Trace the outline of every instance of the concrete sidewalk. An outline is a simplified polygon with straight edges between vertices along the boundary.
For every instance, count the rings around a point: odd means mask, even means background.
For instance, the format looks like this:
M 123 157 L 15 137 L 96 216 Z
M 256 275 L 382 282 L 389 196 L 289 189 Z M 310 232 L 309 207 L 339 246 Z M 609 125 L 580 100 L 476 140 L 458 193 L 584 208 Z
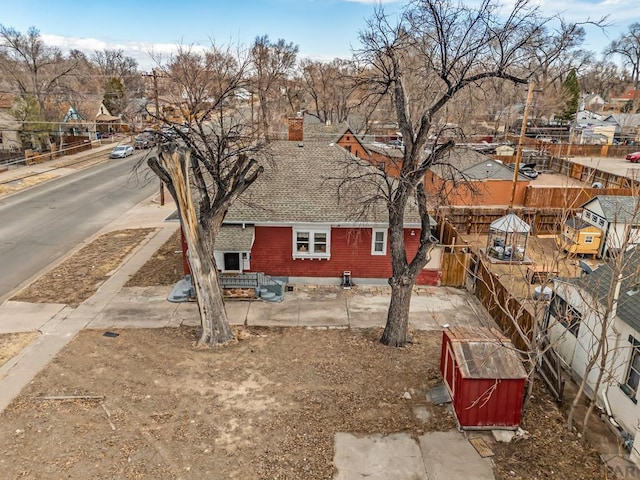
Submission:
M 94 142 L 91 149 L 76 153 L 57 157 L 57 158 L 30 165 L 22 164 L 17 164 L 9 165 L 7 171 L 3 171 L 0 165 L 0 184 L 4 184 L 15 181 L 20 182 L 27 175 L 50 173 L 57 178 L 79 171 L 77 164 L 97 156 L 104 157 L 99 160 L 108 160 L 108 152 L 120 143 L 131 143 L 131 136 L 121 136 Z M 10 195 L 23 189 L 19 189 L 4 195 Z M 0 198 L 4 196 L 0 194 Z

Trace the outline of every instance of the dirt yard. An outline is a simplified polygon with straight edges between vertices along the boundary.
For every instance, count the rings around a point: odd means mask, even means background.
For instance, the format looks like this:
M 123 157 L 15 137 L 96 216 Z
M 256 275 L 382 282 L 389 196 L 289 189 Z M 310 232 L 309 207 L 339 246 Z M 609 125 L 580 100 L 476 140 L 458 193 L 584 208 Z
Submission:
M 242 330 L 241 341 L 218 350 L 193 349 L 194 330 L 124 330 L 115 338 L 103 336 L 103 331 L 83 331 L 0 416 L 0 468 L 3 478 L 186 479 L 218 478 L 259 479 L 332 479 L 333 437 L 336 432 L 375 433 L 405 432 L 413 435 L 454 428 L 454 420 L 447 408 L 434 406 L 424 401 L 426 390 L 440 381 L 438 369 L 440 334 L 436 332 L 415 332 L 415 343 L 406 349 L 391 349 L 378 344 L 379 331 L 313 330 L 292 328 Z M 488 442 L 495 453 L 497 479 L 599 479 L 598 458 L 574 436 L 564 431 L 561 414 L 542 391 L 534 396 L 522 426 L 530 432 L 530 438 L 510 445 Z M 41 400 L 41 396 L 104 396 L 104 400 Z M 414 407 L 425 407 L 431 416 L 425 422 L 414 416 Z M 402 398 L 407 391 L 412 399 Z
M 380 330 L 348 330 L 266 329 L 238 330 L 238 342 L 216 350 L 194 349 L 195 330 L 185 328 L 158 330 L 121 330 L 116 337 L 103 336 L 103 331 L 82 331 L 0 416 L 0 478 L 55 479 L 59 478 L 126 479 L 330 479 L 333 475 L 333 439 L 335 432 L 382 433 L 404 432 L 417 436 L 426 432 L 456 428 L 448 408 L 428 404 L 424 392 L 439 383 L 440 332 L 414 332 L 415 344 L 397 350 L 379 345 Z M 565 419 L 544 389 L 537 388 L 525 414 L 522 425 L 530 437 L 511 444 L 496 444 L 488 434 L 482 434 L 494 452 L 495 475 L 499 480 L 586 479 L 604 478 L 597 455 L 564 428 Z M 88 276 L 84 296 L 95 290 L 115 265 L 98 263 L 96 255 L 127 247 L 129 252 L 148 231 L 113 232 L 70 257 L 65 271 L 81 271 Z M 131 285 L 168 285 L 181 276 L 179 237 L 176 233 L 132 279 Z M 58 283 L 53 269 L 43 286 L 47 290 L 32 289 L 21 298 L 77 304 L 81 297 L 67 293 L 73 284 Z M 42 400 L 42 396 L 100 396 L 96 399 Z M 0 347 L 30 340 L 0 335 Z M 427 409 L 428 419 L 416 414 L 418 407 Z

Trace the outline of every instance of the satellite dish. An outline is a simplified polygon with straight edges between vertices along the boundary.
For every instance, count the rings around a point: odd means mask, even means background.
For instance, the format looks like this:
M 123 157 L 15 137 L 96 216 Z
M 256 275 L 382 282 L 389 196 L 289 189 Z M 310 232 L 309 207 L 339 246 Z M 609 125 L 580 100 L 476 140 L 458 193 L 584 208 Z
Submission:
M 604 188 L 604 185 L 600 182 L 595 182 L 592 184 L 592 188 Z

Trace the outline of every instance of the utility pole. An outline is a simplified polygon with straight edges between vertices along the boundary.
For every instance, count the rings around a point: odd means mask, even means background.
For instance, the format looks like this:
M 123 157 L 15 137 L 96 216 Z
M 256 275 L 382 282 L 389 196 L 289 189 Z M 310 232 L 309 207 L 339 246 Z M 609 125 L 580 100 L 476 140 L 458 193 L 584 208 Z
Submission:
M 517 148 L 513 180 L 509 207 L 510 211 L 513 207 L 515 197 L 516 189 L 519 172 L 520 164 L 522 157 L 522 152 L 523 144 L 526 132 L 529 112 L 533 97 L 534 89 L 534 82 L 530 80 L 529 85 L 528 92 L 524 110 L 520 135 Z
M 155 69 L 152 69 L 152 72 L 149 74 L 143 74 L 143 76 L 152 77 L 153 81 L 154 97 L 155 110 L 154 115 L 156 123 L 155 127 L 159 128 L 160 115 L 159 114 L 159 104 L 158 81 L 158 75 Z M 160 204 L 162 207 L 165 203 L 164 182 L 160 180 Z

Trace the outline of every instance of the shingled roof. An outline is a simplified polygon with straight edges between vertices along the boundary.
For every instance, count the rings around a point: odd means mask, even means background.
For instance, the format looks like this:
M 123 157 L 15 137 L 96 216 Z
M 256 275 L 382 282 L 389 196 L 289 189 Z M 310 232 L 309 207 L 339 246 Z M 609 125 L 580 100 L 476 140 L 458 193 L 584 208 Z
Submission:
M 339 178 L 348 164 L 350 169 L 357 165 L 362 171 L 375 172 L 375 167 L 350 155 L 347 151 L 327 140 L 312 140 L 303 142 L 287 141 L 274 141 L 271 146 L 272 161 L 265 164 L 265 171 L 231 207 L 225 219 L 225 223 L 287 224 L 294 223 L 322 223 L 335 225 L 388 224 L 388 215 L 386 207 L 383 203 L 369 205 L 367 218 L 362 218 L 357 213 L 357 207 L 362 199 L 371 195 L 373 188 L 369 189 L 366 183 L 360 182 L 358 192 L 354 189 L 342 195 L 338 195 Z M 404 221 L 407 227 L 419 227 L 420 221 L 416 208 L 411 208 Z
M 622 266 L 622 280 L 617 310 L 618 318 L 629 325 L 637 331 L 640 331 L 640 250 L 637 246 L 623 253 Z M 611 262 L 599 267 L 591 273 L 580 278 L 569 280 L 569 282 L 581 288 L 595 298 L 604 305 L 612 301 L 615 284 L 618 273 Z
M 513 181 L 514 171 L 503 164 L 484 155 L 470 148 L 464 147 L 455 147 L 448 152 L 433 165 L 431 170 L 444 180 L 502 180 Z M 518 174 L 518 181 L 529 181 L 528 177 Z
M 628 196 L 598 195 L 582 205 L 583 208 L 591 203 L 596 202 L 600 205 L 603 215 L 608 222 L 613 223 L 631 224 L 636 223 L 640 223 L 640 216 L 638 200 L 635 196 Z

